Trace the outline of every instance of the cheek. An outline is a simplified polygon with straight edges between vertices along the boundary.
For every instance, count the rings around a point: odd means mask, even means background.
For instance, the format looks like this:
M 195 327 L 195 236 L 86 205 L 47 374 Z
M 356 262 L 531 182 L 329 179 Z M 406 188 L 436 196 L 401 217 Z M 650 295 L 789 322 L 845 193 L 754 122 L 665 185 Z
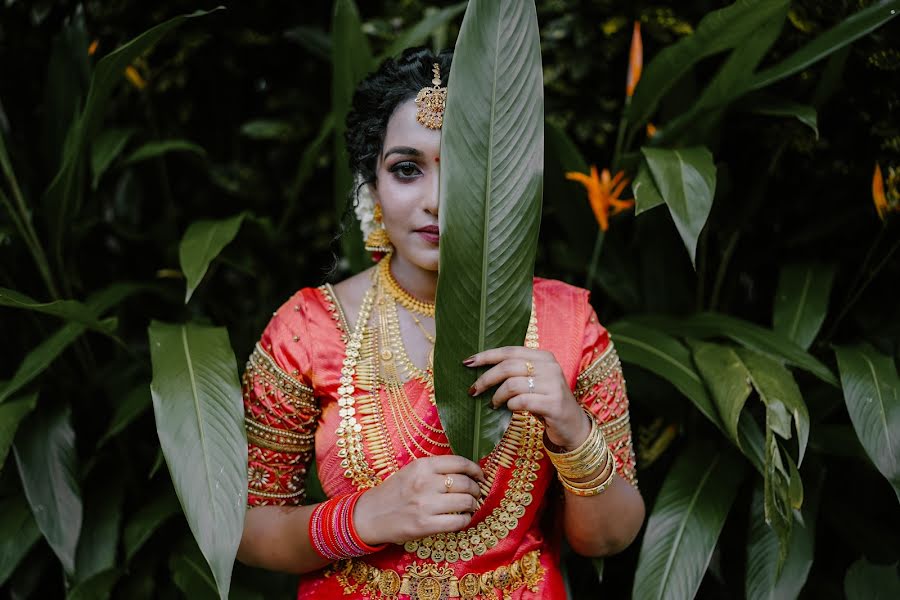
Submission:
M 382 207 L 385 226 L 389 228 L 393 226 L 403 225 L 408 219 L 416 202 L 416 184 L 405 184 L 389 180 L 379 184 L 379 197 Z

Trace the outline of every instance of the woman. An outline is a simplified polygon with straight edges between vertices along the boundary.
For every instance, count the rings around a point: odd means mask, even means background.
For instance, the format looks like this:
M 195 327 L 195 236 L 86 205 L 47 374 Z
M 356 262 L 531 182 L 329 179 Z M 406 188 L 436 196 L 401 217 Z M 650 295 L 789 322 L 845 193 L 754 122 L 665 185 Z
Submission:
M 556 281 L 535 278 L 532 318 L 524 346 L 489 349 L 463 361 L 469 367 L 490 366 L 468 390 L 473 397 L 499 385 L 492 398 L 475 398 L 514 410 L 512 423 L 497 448 L 478 464 L 451 454 L 434 403 L 430 364 L 434 340 L 434 302 L 438 265 L 438 191 L 442 111 L 452 54 L 413 49 L 386 62 L 357 88 L 347 126 L 348 155 L 358 180 L 357 204 L 368 246 L 382 260 L 375 266 L 336 285 L 301 289 L 275 313 L 248 363 L 243 382 L 249 447 L 249 509 L 238 557 L 244 564 L 302 574 L 298 598 L 413 598 L 566 598 L 559 567 L 559 529 L 577 553 L 596 557 L 620 551 L 635 538 L 644 517 L 644 504 L 636 487 L 625 384 L 614 348 L 588 302 L 588 292 Z M 314 452 L 327 502 L 304 506 L 304 478 Z

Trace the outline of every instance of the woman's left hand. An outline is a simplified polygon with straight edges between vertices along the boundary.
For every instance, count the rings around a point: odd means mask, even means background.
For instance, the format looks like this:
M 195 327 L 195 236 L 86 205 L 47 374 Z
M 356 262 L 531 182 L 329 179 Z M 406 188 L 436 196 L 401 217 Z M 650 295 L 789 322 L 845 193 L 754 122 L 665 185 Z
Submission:
M 477 396 L 495 385 L 499 385 L 491 400 L 493 407 L 498 408 L 505 402 L 510 411 L 525 410 L 543 419 L 547 438 L 554 444 L 566 450 L 571 450 L 579 446 L 589 435 L 591 424 L 566 382 L 562 369 L 551 352 L 519 346 L 508 346 L 487 350 L 476 354 L 462 363 L 469 367 L 494 365 L 479 377 L 469 389 L 470 396 Z

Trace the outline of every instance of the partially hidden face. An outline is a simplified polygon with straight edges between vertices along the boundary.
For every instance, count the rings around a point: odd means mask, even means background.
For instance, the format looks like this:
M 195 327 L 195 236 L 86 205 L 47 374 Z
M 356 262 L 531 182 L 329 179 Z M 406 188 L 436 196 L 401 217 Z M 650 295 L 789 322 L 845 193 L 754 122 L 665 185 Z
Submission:
M 384 225 L 395 249 L 395 259 L 404 260 L 421 269 L 432 271 L 438 270 L 438 205 L 441 132 L 425 127 L 416 120 L 417 109 L 414 100 L 410 99 L 398 105 L 388 122 L 383 146 L 376 169 L 376 184 L 372 190 L 375 200 L 382 208 Z

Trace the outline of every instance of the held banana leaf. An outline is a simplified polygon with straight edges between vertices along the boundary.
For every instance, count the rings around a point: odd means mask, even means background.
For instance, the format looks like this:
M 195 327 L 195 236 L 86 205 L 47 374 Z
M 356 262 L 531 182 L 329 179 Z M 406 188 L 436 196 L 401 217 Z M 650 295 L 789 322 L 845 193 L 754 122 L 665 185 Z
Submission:
M 466 357 L 489 348 L 523 344 L 531 308 L 532 281 L 541 210 L 543 166 L 543 87 L 538 26 L 534 2 L 517 0 L 471 0 L 464 16 L 448 83 L 448 96 L 442 132 L 439 223 L 441 228 L 440 269 L 437 294 L 435 368 L 436 399 L 440 417 L 454 452 L 476 460 L 488 453 L 499 440 L 511 416 L 507 409 L 491 410 L 488 393 L 474 399 L 465 392 L 479 374 L 460 363 Z

